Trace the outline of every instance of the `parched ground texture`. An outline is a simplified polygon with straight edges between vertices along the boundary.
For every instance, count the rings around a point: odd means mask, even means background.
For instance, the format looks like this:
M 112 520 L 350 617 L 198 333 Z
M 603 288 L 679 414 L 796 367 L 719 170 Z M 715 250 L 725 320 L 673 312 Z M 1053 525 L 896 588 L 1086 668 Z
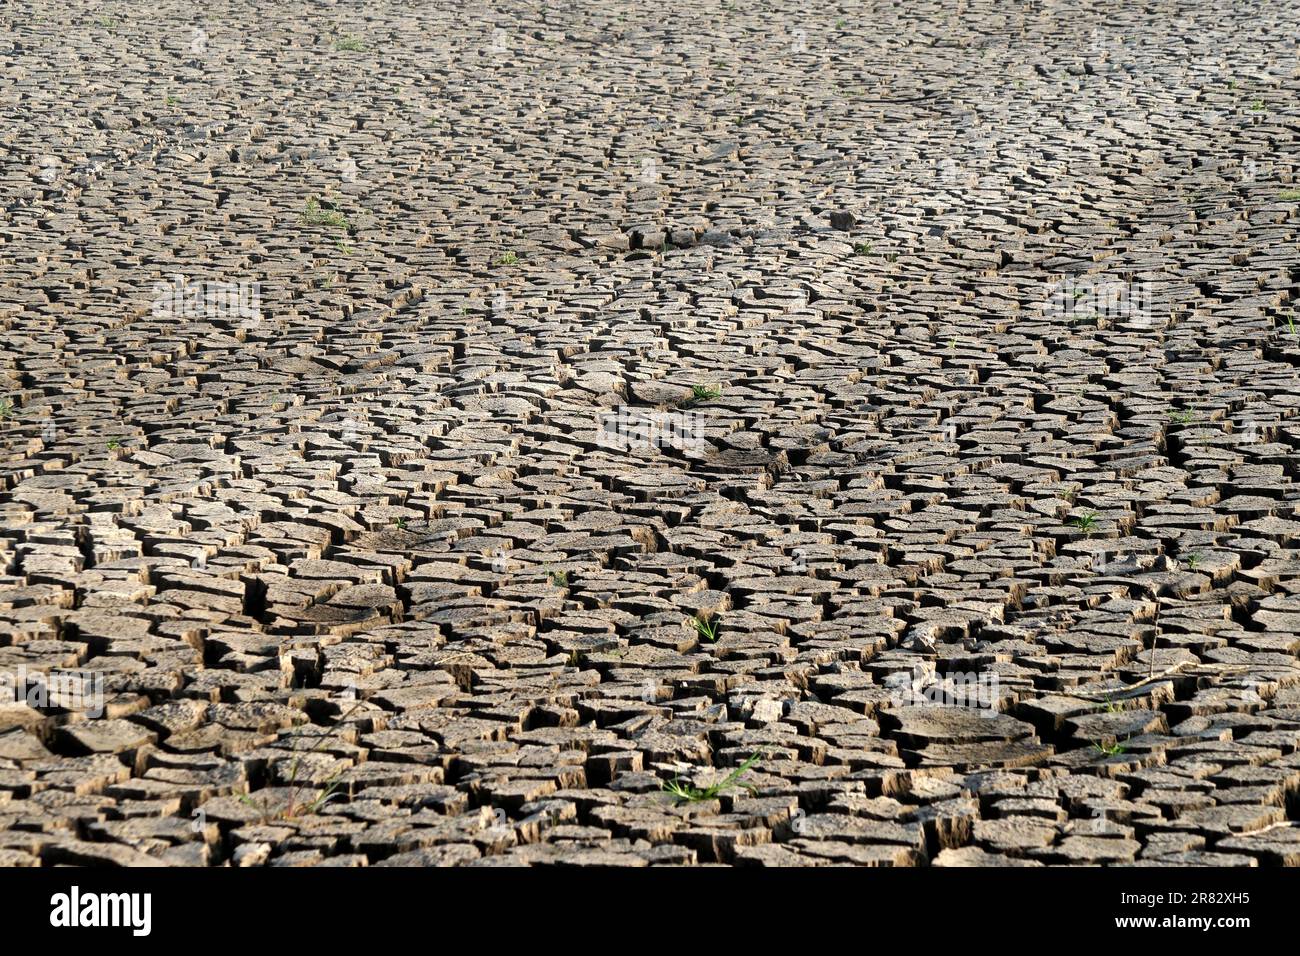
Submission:
M 1296 3 L 1175 2 L 619 3 L 241 2 L 57 3 L 0 7 L 3 221 L 0 227 L 0 671 L 14 692 L 0 699 L 0 863 L 162 865 L 664 864 L 825 865 L 1295 864 L 1300 861 L 1300 328 L 1292 323 L 1300 279 Z M 159 283 L 244 287 L 248 303 L 160 304 Z M 636 415 L 685 432 L 641 442 Z

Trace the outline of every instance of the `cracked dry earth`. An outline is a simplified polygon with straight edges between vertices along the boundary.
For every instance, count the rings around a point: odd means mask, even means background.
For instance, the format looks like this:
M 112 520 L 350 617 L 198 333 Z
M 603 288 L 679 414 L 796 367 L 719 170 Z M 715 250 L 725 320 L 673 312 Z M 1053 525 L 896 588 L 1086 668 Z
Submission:
M 686 4 L 217 3 L 197 22 L 188 3 L 39 3 L 0 9 L 4 87 L 0 446 L 0 671 L 30 693 L 0 698 L 0 863 L 154 865 L 1288 865 L 1300 862 L 1300 484 L 1300 336 L 1290 324 L 1300 276 L 1294 4 L 1032 3 Z M 218 308 L 158 310 L 155 283 L 257 283 L 258 317 Z M 694 442 L 612 442 L 601 415 L 625 409 L 688 421 Z M 1136 289 L 1126 309 L 1060 307 L 1058 291 Z M 975 699 L 944 696 L 976 674 Z

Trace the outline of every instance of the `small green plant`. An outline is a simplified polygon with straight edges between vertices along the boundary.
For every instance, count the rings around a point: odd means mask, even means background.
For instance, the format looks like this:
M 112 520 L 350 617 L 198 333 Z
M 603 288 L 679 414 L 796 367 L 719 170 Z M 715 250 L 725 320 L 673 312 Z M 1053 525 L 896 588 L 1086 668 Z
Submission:
M 1189 409 L 1175 410 L 1169 411 L 1168 415 L 1171 421 L 1183 425 L 1187 425 L 1195 420 L 1196 414 L 1194 410 Z
M 1108 746 L 1098 742 L 1093 743 L 1094 748 L 1102 755 L 1107 757 L 1111 757 L 1125 752 L 1127 747 L 1123 744 L 1117 741 Z
M 292 790 L 287 804 L 282 808 L 273 810 L 264 799 L 258 804 L 247 794 L 237 794 L 238 799 L 261 813 L 263 824 L 278 820 L 290 820 L 303 815 L 314 815 L 335 795 L 342 785 L 337 779 L 343 772 L 342 768 L 324 781 L 325 785 L 310 802 L 301 803 L 298 798 L 305 786 L 297 783 L 302 756 L 294 742 L 294 760 L 291 766 L 288 784 Z M 320 741 L 308 753 L 313 754 L 319 751 L 328 740 L 330 731 L 327 727 L 320 735 Z M 362 704 L 359 699 L 339 720 L 344 721 Z
M 690 388 L 690 398 L 681 404 L 690 407 L 698 402 L 709 402 L 723 394 L 723 385 L 692 385 Z
M 179 100 L 176 96 L 169 94 L 164 97 L 164 105 L 169 106 L 174 106 L 178 104 Z
M 690 625 L 701 639 L 716 643 L 718 636 L 719 622 L 700 614 L 698 614 L 689 621 Z
M 106 447 L 110 450 L 117 450 L 123 447 L 122 440 L 115 438 L 108 440 Z
M 350 225 L 346 217 L 327 201 L 323 202 L 314 196 L 308 198 L 302 217 L 303 224 L 311 226 L 321 226 L 350 229 Z
M 836 29 L 840 30 L 844 29 L 847 23 L 846 19 L 841 19 L 836 21 L 835 25 Z
M 1196 552 L 1191 552 L 1184 558 L 1184 562 L 1188 570 L 1195 570 L 1201 559 L 1200 553 Z
M 690 397 L 694 398 L 696 402 L 706 402 L 713 398 L 718 398 L 724 391 L 719 386 L 713 385 L 692 385 L 690 388 Z
M 1256 98 L 1251 105 L 1251 111 L 1258 112 L 1264 111 L 1265 107 L 1264 100 Z
M 103 29 L 112 30 L 116 28 L 117 23 L 116 19 L 109 17 L 101 17 L 96 20 L 96 24 Z
M 0 399 L 0 420 L 6 420 L 12 417 L 15 413 L 15 408 L 12 399 L 8 398 Z
M 873 249 L 873 244 L 869 242 L 854 243 L 853 250 L 856 255 L 864 256 L 872 254 Z
M 336 51 L 347 52 L 363 52 L 366 48 L 365 44 L 361 38 L 351 34 L 344 34 L 335 41 L 334 48 Z
M 896 262 L 899 258 L 899 254 L 895 252 L 887 253 L 885 256 L 886 261 L 892 264 Z
M 1090 536 L 1096 529 L 1098 525 L 1098 515 L 1094 512 L 1089 511 L 1070 519 L 1066 524 L 1085 534 Z
M 519 263 L 519 257 L 513 252 L 506 252 L 498 257 L 495 261 L 495 265 L 500 266 L 513 265 Z
M 1279 193 L 1279 199 L 1286 201 L 1300 201 L 1300 190 L 1286 190 Z
M 400 517 L 396 519 L 395 525 L 399 531 L 400 530 L 405 531 L 407 528 L 407 523 L 408 519 L 405 517 Z
M 744 775 L 755 766 L 764 755 L 760 752 L 756 752 L 719 782 L 704 788 L 699 788 L 682 782 L 676 777 L 662 784 L 661 791 L 671 794 L 678 803 L 690 803 L 711 800 L 737 786 L 755 793 L 757 787 L 741 782 Z
M 556 587 L 563 588 L 568 587 L 569 583 L 568 571 L 562 570 L 554 570 L 549 573 L 549 579 L 551 584 Z
M 296 785 L 288 803 L 283 809 L 273 811 L 264 800 L 259 804 L 253 801 L 249 796 L 241 794 L 237 795 L 241 801 L 262 813 L 262 823 L 266 824 L 278 820 L 290 820 L 304 815 L 308 816 L 316 814 L 323 805 L 333 797 L 342 785 L 331 777 L 326 783 L 325 787 L 318 791 L 314 800 L 301 805 L 296 797 L 302 788 Z M 297 772 L 296 764 L 291 776 L 290 785 L 293 787 Z
M 957 339 L 953 338 L 949 340 L 947 347 L 950 350 L 955 350 L 957 343 Z

